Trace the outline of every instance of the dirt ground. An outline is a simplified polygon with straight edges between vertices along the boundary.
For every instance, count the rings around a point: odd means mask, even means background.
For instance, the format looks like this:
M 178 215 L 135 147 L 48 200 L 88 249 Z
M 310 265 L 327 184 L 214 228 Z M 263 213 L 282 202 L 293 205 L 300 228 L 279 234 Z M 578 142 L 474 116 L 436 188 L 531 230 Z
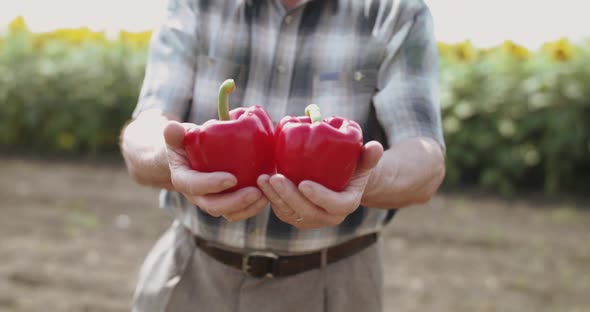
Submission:
M 447 194 L 438 196 L 429 205 L 402 210 L 385 232 L 385 297 L 386 311 L 477 312 L 481 311 L 524 312 L 590 312 L 590 216 L 589 201 L 575 203 L 565 200 L 548 203 L 538 199 L 506 200 L 471 195 Z M 0 157 L 0 311 L 128 311 L 137 273 L 143 258 L 170 221 L 167 215 L 157 208 L 157 190 L 136 186 L 127 176 L 122 165 L 72 162 L 46 162 Z

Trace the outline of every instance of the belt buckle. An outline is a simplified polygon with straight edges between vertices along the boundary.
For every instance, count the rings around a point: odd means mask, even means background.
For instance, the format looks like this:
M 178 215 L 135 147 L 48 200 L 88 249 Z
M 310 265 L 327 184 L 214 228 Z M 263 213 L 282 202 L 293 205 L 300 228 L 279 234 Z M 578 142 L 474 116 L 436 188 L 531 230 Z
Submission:
M 280 258 L 277 254 L 270 252 L 254 251 L 246 254 L 242 256 L 242 264 L 241 271 L 245 274 L 251 277 L 260 278 L 264 277 L 273 278 L 274 276 L 273 272 L 275 267 L 276 261 Z M 267 266 L 267 271 L 262 274 L 254 274 L 249 270 L 251 269 L 250 260 L 256 258 L 268 259 L 270 265 Z

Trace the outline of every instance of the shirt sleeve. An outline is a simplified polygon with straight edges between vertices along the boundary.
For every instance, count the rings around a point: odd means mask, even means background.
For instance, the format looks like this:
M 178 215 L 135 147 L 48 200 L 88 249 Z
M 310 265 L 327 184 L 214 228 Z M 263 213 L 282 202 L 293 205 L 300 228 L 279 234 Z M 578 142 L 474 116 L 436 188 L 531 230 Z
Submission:
M 153 34 L 150 42 L 145 74 L 137 105 L 133 113 L 133 118 L 137 117 L 141 112 L 150 109 L 159 109 L 164 112 L 182 119 L 187 113 L 191 103 L 195 74 L 196 64 L 197 24 L 196 8 L 186 0 L 167 0 L 166 10 L 163 20 Z
M 386 54 L 379 70 L 377 86 L 378 90 L 373 99 L 377 116 L 385 131 L 390 145 L 404 138 L 413 137 L 428 137 L 437 141 L 444 150 L 445 146 L 441 127 L 440 104 L 438 86 L 438 54 L 436 41 L 434 37 L 432 17 L 427 7 L 423 6 L 414 16 L 398 26 L 385 26 L 390 29 L 397 27 L 386 43 Z

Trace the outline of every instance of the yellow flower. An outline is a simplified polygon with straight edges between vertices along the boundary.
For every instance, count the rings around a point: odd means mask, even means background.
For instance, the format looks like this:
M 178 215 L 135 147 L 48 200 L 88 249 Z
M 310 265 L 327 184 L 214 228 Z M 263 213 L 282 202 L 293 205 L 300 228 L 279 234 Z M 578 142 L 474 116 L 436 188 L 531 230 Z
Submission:
M 438 48 L 438 52 L 440 56 L 447 56 L 451 53 L 452 49 L 452 47 L 448 44 L 439 41 L 437 44 Z
M 503 44 L 502 43 L 501 50 L 517 59 L 521 60 L 525 60 L 531 57 L 531 52 L 525 47 L 517 44 L 511 41 L 507 40 Z
M 480 49 L 478 53 L 480 57 L 486 57 L 498 51 L 498 47 L 490 47 L 488 48 L 484 48 Z
M 470 41 L 465 41 L 455 45 L 454 51 L 455 56 L 459 61 L 469 63 L 477 59 L 478 55 L 478 51 L 476 49 L 472 44 Z
M 9 32 L 13 33 L 18 32 L 26 32 L 30 31 L 23 17 L 21 16 L 17 16 L 8 26 L 8 28 Z
M 555 61 L 561 62 L 565 62 L 569 60 L 574 56 L 575 52 L 575 48 L 571 42 L 570 43 L 566 38 L 553 42 L 548 43 L 543 46 L 543 50 L 550 55 L 551 58 Z
M 69 44 L 76 46 L 86 42 L 99 42 L 103 43 L 107 41 L 104 32 L 95 32 L 87 27 L 82 27 L 75 29 L 58 29 L 52 32 L 44 34 L 44 40 L 48 40 L 53 39 L 64 41 Z
M 122 31 L 119 34 L 119 40 L 122 42 L 134 47 L 138 47 L 141 48 L 146 47 L 149 43 L 151 36 L 151 31 L 136 32 L 132 32 Z
M 42 48 L 45 44 L 49 38 L 48 34 L 46 33 L 37 33 L 39 34 L 34 34 L 33 38 L 32 36 L 33 47 L 37 50 Z
M 75 29 L 68 30 L 70 31 L 65 32 L 65 37 L 66 41 L 75 45 L 78 45 L 83 42 L 86 37 L 88 30 L 85 26 L 81 28 Z

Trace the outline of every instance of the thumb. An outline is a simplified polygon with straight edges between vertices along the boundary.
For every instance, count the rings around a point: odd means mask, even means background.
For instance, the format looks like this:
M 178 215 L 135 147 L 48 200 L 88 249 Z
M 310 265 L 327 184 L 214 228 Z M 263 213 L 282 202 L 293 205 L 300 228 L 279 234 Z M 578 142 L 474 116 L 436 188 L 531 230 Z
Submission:
M 379 142 L 375 141 L 371 141 L 366 144 L 363 147 L 362 153 L 358 163 L 357 170 L 357 174 L 362 174 L 374 168 L 378 163 L 382 156 L 384 151 L 382 146 Z
M 183 148 L 183 142 L 186 131 L 184 126 L 180 123 L 176 121 L 169 121 L 165 127 L 163 132 L 165 141 L 168 147 L 174 149 L 179 149 Z

